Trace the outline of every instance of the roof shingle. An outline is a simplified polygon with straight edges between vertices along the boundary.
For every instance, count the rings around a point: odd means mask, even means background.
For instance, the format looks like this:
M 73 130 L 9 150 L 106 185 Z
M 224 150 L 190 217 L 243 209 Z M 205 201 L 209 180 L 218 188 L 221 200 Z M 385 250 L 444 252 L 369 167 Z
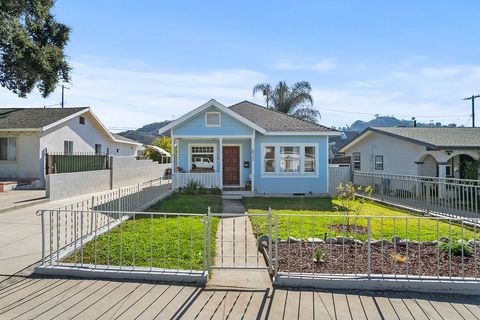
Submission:
M 263 128 L 268 132 L 335 132 L 336 130 L 321 125 L 298 119 L 292 117 L 283 113 L 278 112 L 248 101 L 244 101 L 228 107 L 241 116 Z
M 89 108 L 0 108 L 0 129 L 13 129 L 42 128 L 80 111 L 88 109 Z

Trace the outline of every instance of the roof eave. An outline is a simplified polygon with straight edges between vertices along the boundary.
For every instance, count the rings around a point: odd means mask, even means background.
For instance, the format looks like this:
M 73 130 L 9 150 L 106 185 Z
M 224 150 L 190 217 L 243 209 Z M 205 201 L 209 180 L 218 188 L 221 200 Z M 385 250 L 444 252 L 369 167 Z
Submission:
M 334 131 L 282 131 L 284 132 L 276 131 L 269 131 L 264 135 L 283 136 L 293 135 L 298 136 L 340 136 L 341 134 L 340 132 Z
M 30 131 L 28 132 L 35 131 L 42 131 L 42 128 L 10 128 L 0 128 L 0 132 L 13 132 Z

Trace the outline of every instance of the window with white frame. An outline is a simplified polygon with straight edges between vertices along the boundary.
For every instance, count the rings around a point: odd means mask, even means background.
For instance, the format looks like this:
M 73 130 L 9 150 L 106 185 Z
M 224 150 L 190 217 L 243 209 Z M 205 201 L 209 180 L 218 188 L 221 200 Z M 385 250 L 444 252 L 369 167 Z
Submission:
M 16 159 L 16 138 L 14 137 L 1 137 L 0 140 L 0 160 L 15 161 Z
M 383 170 L 384 168 L 384 164 L 383 155 L 376 155 L 375 158 L 375 170 Z
M 267 173 L 274 173 L 276 168 L 275 163 L 275 146 L 268 146 L 264 147 L 263 155 L 264 159 L 264 172 Z
M 64 154 L 73 154 L 73 141 L 71 141 L 65 140 L 64 143 Z
M 300 147 L 286 146 L 284 147 L 280 147 L 280 172 L 290 172 L 299 173 L 300 171 Z
M 215 166 L 215 150 L 214 146 L 206 145 L 197 145 L 193 146 L 190 146 L 191 162 L 191 170 L 200 170 L 213 171 Z
M 356 170 L 361 170 L 361 156 L 359 152 L 354 152 L 352 156 L 353 156 L 353 169 Z
M 269 145 L 262 146 L 262 159 L 263 163 L 262 174 L 270 175 L 274 174 L 277 175 L 293 176 L 304 175 L 312 175 L 317 173 L 317 157 L 316 153 L 317 147 L 313 145 Z
M 205 117 L 205 125 L 208 126 L 220 126 L 221 124 L 221 116 L 220 112 L 206 112 Z

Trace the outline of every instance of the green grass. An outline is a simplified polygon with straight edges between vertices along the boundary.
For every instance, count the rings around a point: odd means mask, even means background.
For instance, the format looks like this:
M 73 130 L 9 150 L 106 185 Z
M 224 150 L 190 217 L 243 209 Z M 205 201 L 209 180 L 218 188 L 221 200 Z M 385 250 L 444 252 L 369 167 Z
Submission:
M 242 201 L 250 213 L 264 213 L 271 205 L 273 215 L 280 214 L 292 214 L 293 216 L 282 216 L 278 218 L 278 237 L 285 239 L 290 235 L 296 238 L 302 238 L 315 237 L 323 239 L 324 237 L 351 236 L 364 241 L 368 236 L 364 233 L 360 232 L 360 228 L 355 233 L 355 226 L 362 227 L 367 227 L 367 218 L 355 218 L 356 214 L 351 213 L 349 221 L 350 230 L 331 230 L 329 226 L 347 224 L 346 218 L 334 216 L 339 215 L 345 215 L 345 212 L 340 210 L 340 203 L 337 199 L 323 198 L 250 198 Z M 418 241 L 432 241 L 437 240 L 437 220 L 421 218 L 405 211 L 373 203 L 357 201 L 356 205 L 359 209 L 358 216 L 372 216 L 371 223 L 371 229 L 372 239 L 390 239 L 394 236 L 405 238 Z M 462 238 L 462 228 L 454 224 L 450 225 L 445 222 L 438 222 L 438 237 L 445 237 L 457 240 Z M 269 233 L 267 221 L 264 217 L 251 217 L 254 229 L 258 229 L 260 235 Z M 474 239 L 474 234 L 472 230 L 463 227 L 463 239 Z M 395 219 L 391 217 L 400 217 Z
M 165 199 L 150 207 L 147 211 L 158 212 L 187 213 L 191 213 L 206 214 L 210 205 L 211 208 L 211 212 L 216 213 L 222 212 L 222 201 L 221 196 L 209 195 L 185 195 L 176 193 L 169 197 Z
M 138 216 L 135 220 L 126 221 L 120 226 L 114 228 L 110 231 L 85 245 L 83 251 L 83 263 L 90 264 L 96 263 L 102 265 L 143 266 L 147 267 L 151 266 L 160 268 L 192 270 L 201 270 L 203 266 L 203 249 L 204 230 L 203 217 L 162 217 L 152 218 L 146 211 L 145 215 Z M 187 196 L 176 194 L 150 207 L 147 211 L 158 212 L 191 213 L 206 213 L 206 209 L 210 204 L 213 212 L 220 212 L 222 202 L 220 196 Z M 215 236 L 219 219 L 214 217 L 212 221 L 211 232 L 213 239 L 210 244 L 213 258 L 215 254 Z M 81 262 L 81 252 L 77 251 L 63 260 L 66 262 Z M 95 256 L 95 245 L 97 249 L 97 256 Z

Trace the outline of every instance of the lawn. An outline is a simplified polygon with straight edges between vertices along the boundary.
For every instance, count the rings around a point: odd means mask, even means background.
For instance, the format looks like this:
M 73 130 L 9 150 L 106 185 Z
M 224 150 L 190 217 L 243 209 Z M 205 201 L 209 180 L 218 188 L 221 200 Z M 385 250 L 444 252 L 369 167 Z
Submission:
M 400 210 L 374 203 L 357 200 L 356 205 L 359 213 L 350 213 L 349 221 L 343 217 L 336 217 L 336 215 L 345 215 L 345 211 L 340 210 L 340 203 L 337 199 L 313 197 L 309 198 L 247 198 L 242 200 L 249 213 L 265 213 L 271 206 L 273 215 L 282 214 L 291 214 L 291 216 L 282 216 L 278 218 L 278 237 L 286 239 L 290 236 L 297 238 L 305 238 L 314 237 L 324 239 L 325 237 L 350 236 L 362 240 L 367 239 L 366 228 L 368 219 L 355 216 L 371 216 L 371 239 L 384 239 L 391 240 L 393 236 L 419 241 L 437 241 L 437 227 L 438 229 L 438 238 L 445 237 L 455 240 L 462 239 L 474 239 L 474 234 L 472 230 L 446 222 L 439 222 L 433 219 L 427 219 L 416 216 L 406 211 Z M 258 228 L 258 234 L 268 234 L 268 225 L 266 219 L 262 217 L 251 217 L 254 229 Z M 344 229 L 346 224 L 350 225 L 348 229 Z
M 97 238 L 96 242 L 92 241 L 85 245 L 83 251 L 83 263 L 90 264 L 96 263 L 102 265 L 142 266 L 172 269 L 195 270 L 202 270 L 203 264 L 203 249 L 204 230 L 203 217 L 197 216 L 170 217 L 166 216 L 153 216 L 146 212 L 145 214 L 126 221 L 121 225 Z M 149 208 L 147 211 L 156 212 L 183 213 L 206 213 L 209 205 L 213 212 L 221 212 L 222 201 L 220 196 L 198 196 L 174 194 Z M 67 262 L 75 262 L 80 263 L 81 252 L 77 251 L 63 260 Z M 215 236 L 218 223 L 218 218 L 212 218 L 212 232 Z M 215 241 L 211 242 L 212 258 L 215 253 Z M 97 249 L 97 256 L 95 257 L 95 245 Z

